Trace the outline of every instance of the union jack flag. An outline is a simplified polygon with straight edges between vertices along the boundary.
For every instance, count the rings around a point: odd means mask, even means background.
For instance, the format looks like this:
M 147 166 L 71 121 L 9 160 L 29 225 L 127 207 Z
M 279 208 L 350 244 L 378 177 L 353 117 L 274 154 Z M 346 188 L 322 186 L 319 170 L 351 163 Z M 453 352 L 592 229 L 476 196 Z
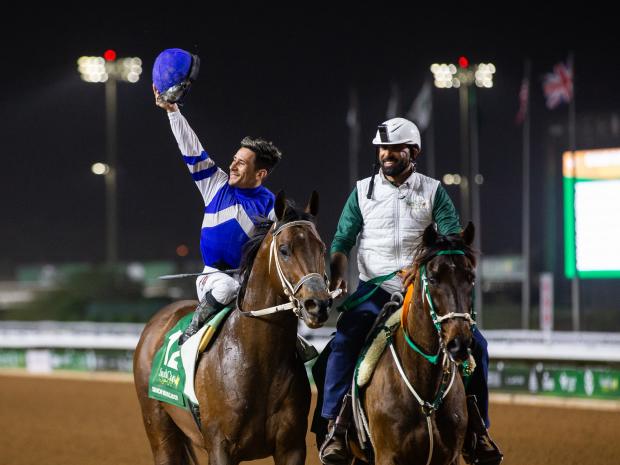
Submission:
M 573 96 L 573 73 L 571 68 L 563 63 L 559 63 L 554 66 L 553 72 L 546 74 L 543 79 L 543 89 L 546 100 L 546 107 L 552 110 L 562 103 L 569 103 Z

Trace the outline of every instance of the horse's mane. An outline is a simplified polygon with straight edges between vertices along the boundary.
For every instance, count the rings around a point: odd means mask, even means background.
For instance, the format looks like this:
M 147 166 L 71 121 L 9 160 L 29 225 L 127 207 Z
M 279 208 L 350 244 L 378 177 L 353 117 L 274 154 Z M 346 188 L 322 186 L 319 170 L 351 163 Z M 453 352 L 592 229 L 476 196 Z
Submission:
M 476 266 L 476 252 L 471 246 L 467 245 L 460 234 L 452 234 L 448 235 L 438 235 L 435 243 L 430 246 L 425 245 L 422 239 L 414 251 L 414 267 L 418 268 L 433 258 L 439 251 L 446 250 L 462 250 L 467 258 L 471 261 L 474 267 Z
M 241 283 L 237 302 L 241 302 L 244 296 L 255 259 L 262 243 L 275 222 L 265 217 L 259 217 L 256 228 L 252 236 L 243 247 L 239 273 L 241 277 Z M 315 222 L 314 216 L 297 207 L 294 202 L 290 200 L 286 200 L 286 206 L 283 217 L 277 224 L 278 227 L 286 223 L 299 220 L 306 220 Z

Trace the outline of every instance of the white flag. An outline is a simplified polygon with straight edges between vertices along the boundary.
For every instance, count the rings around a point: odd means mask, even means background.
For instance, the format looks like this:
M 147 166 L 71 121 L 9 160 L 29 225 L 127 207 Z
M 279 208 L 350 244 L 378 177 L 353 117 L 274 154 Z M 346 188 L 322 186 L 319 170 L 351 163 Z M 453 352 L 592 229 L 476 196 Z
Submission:
M 432 114 L 432 89 L 430 81 L 426 81 L 412 104 L 407 116 L 410 119 L 418 126 L 421 131 L 423 131 L 429 126 Z
M 399 99 L 400 99 L 398 86 L 393 82 L 391 86 L 390 96 L 387 107 L 386 112 L 386 118 L 389 119 L 396 117 L 398 115 L 399 105 Z

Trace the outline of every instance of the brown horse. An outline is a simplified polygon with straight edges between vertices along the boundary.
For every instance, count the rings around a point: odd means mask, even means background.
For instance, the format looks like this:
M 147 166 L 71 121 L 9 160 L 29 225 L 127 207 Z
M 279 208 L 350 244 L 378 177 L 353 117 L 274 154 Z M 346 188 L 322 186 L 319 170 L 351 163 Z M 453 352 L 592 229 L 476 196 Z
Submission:
M 463 381 L 457 373 L 457 363 L 468 360 L 472 334 L 473 285 L 476 260 L 471 247 L 474 235 L 474 226 L 470 223 L 460 236 L 439 236 L 431 224 L 425 231 L 413 265 L 417 270 L 411 298 L 405 299 L 401 326 L 391 338 L 391 344 L 382 355 L 371 380 L 361 396 L 376 464 L 458 464 L 464 441 L 468 419 Z M 356 443 L 351 446 L 357 459 L 369 460 Z
M 318 211 L 318 195 L 314 192 L 305 211 L 298 210 L 285 200 L 281 192 L 276 198 L 274 210 L 278 221 L 262 224 L 244 250 L 243 279 L 238 301 L 238 310 L 231 313 L 209 350 L 201 355 L 197 363 L 195 389 L 200 405 L 200 428 L 187 410 L 149 398 L 147 392 L 153 356 L 162 344 L 163 336 L 181 318 L 196 308 L 196 302 L 184 301 L 171 304 L 160 311 L 150 320 L 143 331 L 134 356 L 134 378 L 145 426 L 156 464 L 180 464 L 197 462 L 192 445 L 207 452 L 210 465 L 236 465 L 241 461 L 273 456 L 276 464 L 304 465 L 306 453 L 305 440 L 310 399 L 310 388 L 304 365 L 296 353 L 297 314 L 310 328 L 323 325 L 332 302 L 325 276 L 325 247 L 316 230 L 313 220 Z M 265 316 L 253 317 L 247 312 L 281 304 L 290 301 L 295 304 L 294 311 L 285 311 Z

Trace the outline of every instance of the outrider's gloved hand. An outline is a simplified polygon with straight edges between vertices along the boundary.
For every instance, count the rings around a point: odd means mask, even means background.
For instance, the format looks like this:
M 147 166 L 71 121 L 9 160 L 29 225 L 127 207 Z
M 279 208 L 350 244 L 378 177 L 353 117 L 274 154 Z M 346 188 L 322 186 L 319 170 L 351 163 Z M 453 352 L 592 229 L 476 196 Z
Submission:
M 330 272 L 331 277 L 330 284 L 330 291 L 333 291 L 337 289 L 342 289 L 343 293 L 347 293 L 347 282 L 346 280 L 348 264 L 348 260 L 346 255 L 340 252 L 336 252 L 331 255 Z

